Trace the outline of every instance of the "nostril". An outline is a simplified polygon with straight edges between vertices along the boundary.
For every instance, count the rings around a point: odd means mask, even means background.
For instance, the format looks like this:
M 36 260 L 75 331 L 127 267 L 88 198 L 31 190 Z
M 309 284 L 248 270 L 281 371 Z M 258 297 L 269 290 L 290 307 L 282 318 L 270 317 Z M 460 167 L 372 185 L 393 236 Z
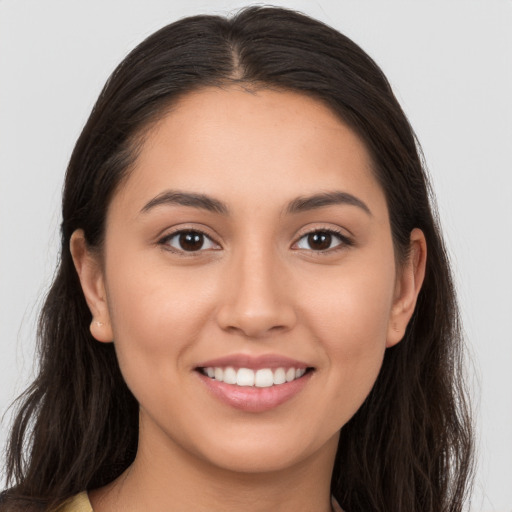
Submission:
M 296 315 L 291 306 L 278 306 L 265 308 L 261 307 L 260 309 L 244 307 L 243 304 L 238 303 L 233 305 L 225 305 L 219 312 L 217 316 L 218 325 L 224 330 L 233 334 L 238 334 L 248 338 L 263 338 L 280 332 L 284 332 L 294 327 L 296 323 Z

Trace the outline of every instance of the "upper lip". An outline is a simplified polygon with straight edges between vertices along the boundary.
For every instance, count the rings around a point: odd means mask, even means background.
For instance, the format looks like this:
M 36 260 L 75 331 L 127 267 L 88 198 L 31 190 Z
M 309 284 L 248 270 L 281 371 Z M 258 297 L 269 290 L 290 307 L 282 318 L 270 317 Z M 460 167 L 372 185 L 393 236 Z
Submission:
M 246 368 L 256 370 L 265 368 L 276 369 L 281 367 L 286 368 L 304 369 L 312 367 L 311 365 L 288 357 L 275 354 L 270 354 L 255 356 L 244 354 L 234 354 L 205 361 L 198 364 L 195 368 L 222 367 Z

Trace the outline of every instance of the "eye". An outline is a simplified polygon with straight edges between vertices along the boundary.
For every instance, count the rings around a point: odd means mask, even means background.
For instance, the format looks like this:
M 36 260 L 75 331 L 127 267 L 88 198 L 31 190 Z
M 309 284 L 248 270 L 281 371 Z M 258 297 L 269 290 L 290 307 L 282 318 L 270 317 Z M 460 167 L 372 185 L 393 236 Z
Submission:
M 341 233 L 333 230 L 322 229 L 313 231 L 301 237 L 297 243 L 297 248 L 300 249 L 312 250 L 318 252 L 324 252 L 341 246 L 352 245 L 352 241 Z
M 159 241 L 160 245 L 168 246 L 172 249 L 185 252 L 197 252 L 204 250 L 218 249 L 220 247 L 214 241 L 203 232 L 196 230 L 181 230 L 168 235 Z

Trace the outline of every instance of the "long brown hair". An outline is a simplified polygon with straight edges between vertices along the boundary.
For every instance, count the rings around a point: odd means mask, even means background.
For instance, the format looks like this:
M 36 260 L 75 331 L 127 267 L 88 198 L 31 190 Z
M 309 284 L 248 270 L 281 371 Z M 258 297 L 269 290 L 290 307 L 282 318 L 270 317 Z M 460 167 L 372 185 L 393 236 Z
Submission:
M 90 316 L 69 251 L 70 236 L 76 229 L 83 228 L 88 246 L 101 250 L 106 212 L 111 198 L 130 171 L 149 125 L 163 116 L 179 97 L 197 88 L 237 83 L 301 92 L 325 103 L 361 137 L 373 159 L 375 174 L 386 195 L 396 255 L 399 261 L 406 254 L 412 228 L 422 229 L 429 247 L 426 275 L 417 306 L 402 342 L 387 350 L 378 380 L 357 414 L 342 428 L 332 481 L 332 493 L 348 512 L 460 512 L 468 489 L 472 465 L 472 431 L 462 371 L 462 346 L 457 305 L 447 257 L 431 201 L 431 193 L 417 140 L 382 71 L 362 49 L 334 29 L 298 13 L 280 8 L 250 7 L 228 19 L 217 16 L 193 16 L 164 27 L 136 47 L 110 76 L 76 145 L 67 170 L 63 196 L 62 247 L 58 270 L 40 317 L 38 336 L 39 376 L 20 399 L 7 453 L 7 485 L 12 487 L 3 493 L 2 511 L 15 506 L 47 510 L 79 491 L 105 485 L 124 471 L 136 456 L 138 433 L 138 404 L 123 381 L 112 344 L 97 343 L 89 333 Z

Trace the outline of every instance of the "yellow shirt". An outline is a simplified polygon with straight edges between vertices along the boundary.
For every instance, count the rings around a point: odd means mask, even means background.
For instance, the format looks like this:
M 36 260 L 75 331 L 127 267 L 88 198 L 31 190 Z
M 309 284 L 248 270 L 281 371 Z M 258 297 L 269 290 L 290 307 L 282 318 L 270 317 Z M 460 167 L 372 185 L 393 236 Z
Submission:
M 87 492 L 85 491 L 71 498 L 59 507 L 55 512 L 93 512 L 92 507 L 88 498 Z M 333 498 L 332 503 L 333 508 L 334 512 L 343 512 L 338 503 Z
M 61 506 L 57 508 L 54 512 L 93 512 L 92 507 L 88 498 L 88 493 L 85 491 L 76 495 L 65 502 Z

